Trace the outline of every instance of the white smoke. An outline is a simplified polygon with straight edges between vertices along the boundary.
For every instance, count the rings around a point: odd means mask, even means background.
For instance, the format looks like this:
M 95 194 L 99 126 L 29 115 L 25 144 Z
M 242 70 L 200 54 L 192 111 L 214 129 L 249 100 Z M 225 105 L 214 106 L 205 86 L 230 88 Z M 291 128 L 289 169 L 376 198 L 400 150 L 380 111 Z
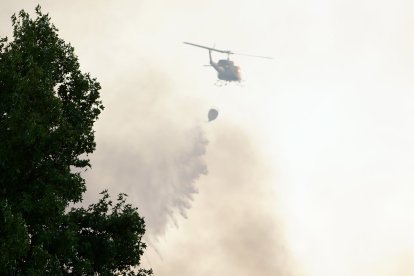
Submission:
M 173 93 L 174 88 L 170 85 L 168 79 L 154 73 L 132 83 L 127 81 L 122 86 L 103 89 L 103 93 L 112 93 L 104 103 L 107 107 L 100 121 L 106 127 L 100 128 L 98 122 L 97 135 L 97 150 L 92 157 L 92 170 L 87 175 L 88 194 L 92 198 L 98 191 L 110 187 L 110 193 L 124 192 L 128 194 L 130 202 L 139 207 L 139 214 L 145 217 L 147 231 L 151 236 L 156 237 L 163 235 L 168 225 L 174 221 L 177 214 L 186 217 L 186 210 L 190 208 L 193 197 L 197 192 L 196 180 L 202 175 L 207 173 L 207 167 L 204 157 L 208 142 L 201 127 L 201 123 L 197 121 L 197 113 L 192 110 L 194 103 L 182 100 Z

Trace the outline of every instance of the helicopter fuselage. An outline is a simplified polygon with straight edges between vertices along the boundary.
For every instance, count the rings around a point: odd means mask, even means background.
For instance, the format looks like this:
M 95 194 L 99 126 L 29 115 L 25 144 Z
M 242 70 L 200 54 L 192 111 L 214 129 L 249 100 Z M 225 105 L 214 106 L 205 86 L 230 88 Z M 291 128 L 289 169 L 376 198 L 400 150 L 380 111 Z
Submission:
M 209 50 L 210 64 L 217 72 L 218 74 L 218 79 L 231 82 L 232 81 L 241 81 L 241 76 L 240 69 L 238 66 L 234 65 L 233 61 L 232 61 L 228 59 L 222 59 L 217 62 L 212 61 L 211 52 Z
M 261 58 L 271 59 L 271 57 L 251 55 L 245 54 L 235 53 L 229 50 L 222 50 L 188 42 L 183 43 L 200 48 L 207 49 L 209 52 L 210 65 L 217 71 L 218 75 L 218 79 L 227 82 L 237 81 L 240 82 L 241 78 L 240 67 L 235 65 L 229 58 L 230 55 L 233 54 L 248 56 L 252 57 Z M 217 62 L 213 61 L 211 51 L 218 52 L 223 54 L 227 54 L 227 59 L 222 59 Z

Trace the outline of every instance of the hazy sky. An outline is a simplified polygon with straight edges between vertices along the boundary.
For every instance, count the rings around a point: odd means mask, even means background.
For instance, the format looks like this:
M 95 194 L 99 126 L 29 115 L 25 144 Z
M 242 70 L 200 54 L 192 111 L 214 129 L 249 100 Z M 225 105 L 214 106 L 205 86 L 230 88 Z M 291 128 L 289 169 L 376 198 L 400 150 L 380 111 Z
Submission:
M 96 201 L 98 192 L 106 188 L 113 194 L 125 192 L 146 218 L 150 245 L 143 263 L 152 267 L 157 275 L 193 276 L 198 275 L 403 276 L 414 275 L 414 142 L 414 86 L 412 75 L 414 71 L 414 2 L 407 0 L 363 0 L 223 1 L 215 0 L 69 1 L 6 1 L 0 3 L 0 36 L 11 35 L 10 16 L 21 9 L 33 12 L 38 2 L 50 15 L 62 38 L 74 46 L 83 70 L 95 76 L 102 85 L 102 99 L 106 108 L 96 125 L 97 150 L 92 157 L 92 170 L 86 173 L 88 191 L 85 197 L 86 202 Z M 274 57 L 273 61 L 234 56 L 234 61 L 242 67 L 243 85 L 214 86 L 216 75 L 212 68 L 202 66 L 208 62 L 207 51 L 184 45 L 182 40 L 233 51 Z M 207 112 L 212 106 L 220 111 L 216 121 L 207 124 Z

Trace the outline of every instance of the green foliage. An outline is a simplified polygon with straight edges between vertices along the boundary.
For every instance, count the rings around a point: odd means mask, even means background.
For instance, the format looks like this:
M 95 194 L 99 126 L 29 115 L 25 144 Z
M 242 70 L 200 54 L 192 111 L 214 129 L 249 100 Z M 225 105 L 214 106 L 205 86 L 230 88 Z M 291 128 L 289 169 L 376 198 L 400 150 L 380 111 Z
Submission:
M 27 254 L 29 246 L 28 245 L 29 238 L 26 226 L 22 217 L 21 214 L 14 214 L 6 200 L 2 200 L 0 203 L 0 219 L 2 227 L 0 227 L 0 268 L 15 268 L 16 264 L 16 260 Z
M 137 272 L 132 268 L 138 265 L 145 245 L 141 240 L 145 230 L 145 224 L 135 208 L 125 202 L 125 195 L 121 195 L 113 208 L 107 192 L 103 192 L 103 197 L 97 204 L 93 204 L 86 209 L 78 208 L 67 212 L 68 204 L 80 202 L 86 189 L 84 179 L 75 170 L 91 167 L 87 157 L 95 148 L 93 125 L 103 108 L 99 96 L 100 84 L 88 74 L 81 73 L 73 47 L 57 36 L 57 30 L 47 14 L 43 14 L 38 5 L 35 19 L 30 18 L 29 14 L 23 11 L 12 17 L 13 38 L 10 42 L 5 38 L 0 39 L 0 250 L 0 271 L 10 274 L 33 275 L 98 274 L 147 275 L 153 272 L 142 270 Z
M 118 201 L 114 206 L 110 200 L 108 193 L 104 190 L 102 199 L 96 204 L 92 204 L 88 209 L 81 208 L 70 211 L 71 220 L 76 221 L 80 235 L 79 237 L 80 241 L 76 250 L 78 253 L 76 262 L 81 264 L 76 266 L 85 269 L 81 271 L 76 271 L 76 274 L 88 274 L 95 271 L 105 275 L 117 270 L 122 271 L 128 271 L 131 263 L 139 263 L 139 256 L 143 254 L 143 250 L 145 246 L 141 241 L 144 231 L 143 227 L 144 223 L 143 219 L 139 217 L 137 210 L 130 205 L 125 203 L 125 194 L 119 195 Z M 109 208 L 112 207 L 111 213 Z M 88 262 L 92 260 L 92 264 Z

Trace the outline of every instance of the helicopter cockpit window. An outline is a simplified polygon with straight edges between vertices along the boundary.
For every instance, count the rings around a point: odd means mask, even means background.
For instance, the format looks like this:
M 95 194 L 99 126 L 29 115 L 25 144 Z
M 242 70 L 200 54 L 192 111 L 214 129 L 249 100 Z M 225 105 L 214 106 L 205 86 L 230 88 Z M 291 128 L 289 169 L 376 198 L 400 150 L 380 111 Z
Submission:
M 219 60 L 218 64 L 222 66 L 224 66 L 228 64 L 227 60 Z

